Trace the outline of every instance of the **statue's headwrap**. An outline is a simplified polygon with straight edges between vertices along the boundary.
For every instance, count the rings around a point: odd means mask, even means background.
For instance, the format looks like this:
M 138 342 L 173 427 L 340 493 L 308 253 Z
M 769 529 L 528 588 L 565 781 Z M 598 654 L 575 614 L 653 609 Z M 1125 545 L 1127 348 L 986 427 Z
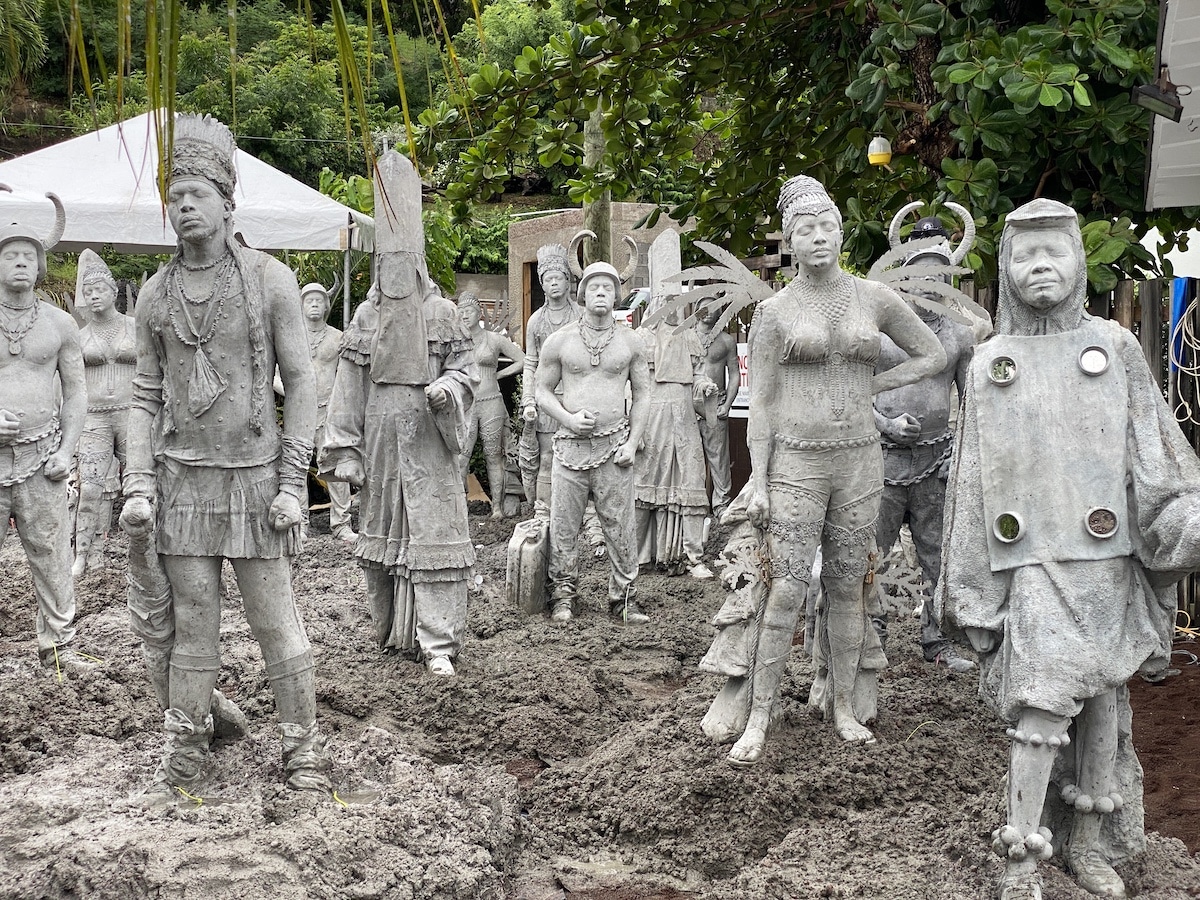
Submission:
M 211 183 L 221 196 L 232 204 L 234 203 L 236 143 L 230 130 L 221 122 L 207 115 L 180 114 L 175 118 L 170 180 L 201 178 Z
M 107 284 L 117 293 L 118 285 L 108 266 L 92 249 L 84 249 L 79 256 L 77 271 L 76 294 L 76 303 L 82 302 L 84 287 L 89 284 L 99 282 Z
M 785 245 L 790 241 L 789 235 L 795 218 L 800 215 L 816 215 L 828 211 L 833 211 L 841 224 L 841 214 L 822 184 L 814 178 L 804 175 L 798 175 L 787 180 L 781 188 L 778 203 L 778 207 L 782 220 L 782 228 Z
M 1008 214 L 1002 233 L 998 263 L 1000 276 L 996 318 L 996 333 L 1022 335 L 1051 334 L 1069 330 L 1077 326 L 1085 313 L 1087 281 L 1086 257 L 1076 211 L 1062 202 L 1039 197 Z M 1054 231 L 1066 235 L 1070 240 L 1074 255 L 1074 283 L 1071 295 L 1056 306 L 1044 312 L 1033 309 L 1021 301 L 1010 277 L 1012 243 L 1015 232 Z
M 540 246 L 537 251 L 538 273 L 539 282 L 550 272 L 559 272 L 570 281 L 570 271 L 567 248 L 559 243 Z

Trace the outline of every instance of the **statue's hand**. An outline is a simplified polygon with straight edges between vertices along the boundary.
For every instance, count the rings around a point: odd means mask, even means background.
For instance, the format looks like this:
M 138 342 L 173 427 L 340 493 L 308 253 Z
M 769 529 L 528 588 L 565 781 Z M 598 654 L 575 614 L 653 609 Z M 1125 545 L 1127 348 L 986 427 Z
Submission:
M 71 462 L 71 454 L 61 449 L 48 457 L 43 467 L 43 473 L 46 478 L 53 481 L 61 480 L 66 477 L 70 470 Z
M 886 436 L 897 444 L 906 446 L 915 442 L 920 435 L 921 427 L 921 422 L 911 414 L 905 413 L 900 416 L 888 420 Z
M 301 522 L 301 511 L 299 499 L 291 494 L 279 492 L 274 499 L 269 510 L 269 520 L 273 528 L 278 531 L 285 531 Z
M 747 505 L 747 518 L 754 527 L 764 529 L 769 525 L 770 517 L 769 496 L 764 492 L 755 490 L 752 494 Z
M 980 653 L 988 653 L 995 649 L 1000 639 L 999 633 L 987 629 L 967 626 L 964 630 L 973 649 Z
M 594 429 L 596 421 L 595 414 L 585 409 L 577 412 L 571 415 L 568 423 L 568 427 L 577 434 L 585 436 L 591 434 Z
M 525 402 L 522 407 L 522 419 L 528 423 L 533 423 L 537 421 L 538 417 L 538 408 L 536 402 L 532 399 Z
M 16 415 L 5 409 L 0 409 L 0 446 L 5 446 L 11 444 L 18 436 L 20 428 L 20 420 Z
M 149 527 L 153 518 L 153 511 L 150 501 L 144 497 L 135 496 L 129 498 L 124 504 L 120 517 L 120 523 L 123 530 L 130 534 L 139 535 L 145 532 Z
M 948 457 L 943 462 L 939 468 L 938 474 L 938 478 L 943 481 L 947 481 L 950 473 L 952 458 Z
M 430 406 L 434 411 L 438 411 L 444 408 L 449 400 L 449 395 L 446 389 L 440 385 L 435 384 L 425 387 L 425 393 Z
M 335 479 L 347 482 L 356 487 L 361 487 L 366 478 L 362 464 L 358 460 L 352 459 L 348 459 L 337 463 L 334 470 Z
M 618 447 L 612 459 L 616 465 L 622 467 L 628 467 L 633 464 L 636 450 L 633 441 L 626 441 Z

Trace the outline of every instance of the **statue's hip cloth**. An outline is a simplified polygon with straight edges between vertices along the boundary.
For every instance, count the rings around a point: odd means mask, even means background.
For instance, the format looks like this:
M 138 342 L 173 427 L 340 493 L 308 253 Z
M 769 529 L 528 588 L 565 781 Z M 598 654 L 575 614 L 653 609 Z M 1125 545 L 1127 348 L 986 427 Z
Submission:
M 278 460 L 262 465 L 226 468 L 189 465 L 168 457 L 160 457 L 157 466 L 158 503 L 157 526 L 157 550 L 165 555 L 237 558 L 276 558 L 294 555 L 300 548 L 300 525 L 281 532 L 274 529 L 270 520 L 270 507 L 279 491 Z
M 40 469 L 45 462 L 59 447 L 61 440 L 60 424 L 56 416 L 38 425 L 23 424 L 16 438 L 10 444 L 0 447 L 0 487 L 8 487 L 23 482 Z
M 874 437 L 862 445 L 855 441 L 806 441 L 780 436 L 775 439 L 768 475 L 770 514 L 767 537 L 772 577 L 798 580 L 807 584 L 812 578 L 812 567 L 818 545 L 823 548 L 822 574 L 828 577 L 863 577 L 867 572 L 869 552 L 873 549 L 882 487 L 882 452 Z M 837 444 L 825 447 L 811 447 L 819 443 Z

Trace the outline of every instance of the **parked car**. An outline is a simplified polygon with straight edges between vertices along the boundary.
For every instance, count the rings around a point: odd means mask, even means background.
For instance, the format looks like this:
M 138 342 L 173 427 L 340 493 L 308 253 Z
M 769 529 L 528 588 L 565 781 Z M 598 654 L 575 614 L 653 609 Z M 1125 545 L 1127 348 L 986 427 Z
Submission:
M 646 287 L 641 287 L 630 292 L 627 296 L 617 303 L 612 312 L 613 318 L 632 327 L 637 324 L 644 309 L 650 298 L 650 289 Z

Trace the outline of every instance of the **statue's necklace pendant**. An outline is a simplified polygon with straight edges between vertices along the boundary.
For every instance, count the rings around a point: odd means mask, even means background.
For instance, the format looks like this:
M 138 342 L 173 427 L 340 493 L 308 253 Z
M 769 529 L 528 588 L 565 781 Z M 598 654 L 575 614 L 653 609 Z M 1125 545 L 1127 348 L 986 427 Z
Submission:
M 599 366 L 600 362 L 600 353 L 592 353 L 590 358 L 591 366 L 595 367 Z
M 9 340 L 9 353 L 14 356 L 20 355 L 22 351 L 22 348 L 20 340 Z

